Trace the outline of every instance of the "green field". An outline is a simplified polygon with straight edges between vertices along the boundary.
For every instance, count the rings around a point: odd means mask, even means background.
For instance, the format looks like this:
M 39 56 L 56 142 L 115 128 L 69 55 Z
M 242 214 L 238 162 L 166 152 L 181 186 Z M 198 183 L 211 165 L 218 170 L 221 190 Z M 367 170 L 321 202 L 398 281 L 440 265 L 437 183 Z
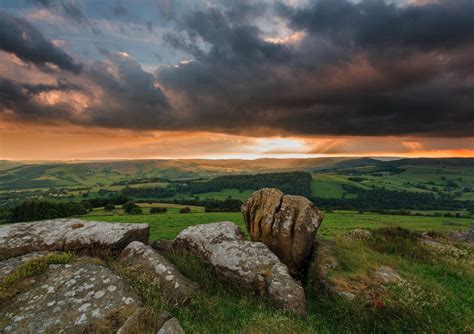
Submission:
M 399 226 L 416 231 L 431 231 L 444 232 L 456 229 L 466 229 L 472 221 L 471 219 L 457 219 L 438 217 L 404 216 L 390 215 L 383 215 L 375 213 L 367 213 L 361 214 L 351 211 L 337 211 L 332 213 L 325 213 L 324 220 L 318 232 L 318 236 L 326 238 L 331 238 L 356 228 L 365 228 L 372 229 L 384 227 L 395 227 Z M 95 210 L 88 214 L 80 217 L 82 219 L 112 222 L 131 223 L 148 223 L 151 229 L 150 236 L 151 240 L 160 239 L 172 239 L 182 230 L 189 226 L 222 221 L 231 221 L 239 225 L 243 231 L 245 230 L 242 213 L 204 213 L 202 208 L 196 207 L 190 207 L 195 211 L 202 211 L 186 214 L 177 213 L 178 209 L 169 209 L 169 213 L 159 214 L 150 214 L 132 215 L 120 214 L 121 211 L 113 213 L 108 213 L 102 210 Z M 452 221 L 460 225 L 443 225 L 443 223 Z

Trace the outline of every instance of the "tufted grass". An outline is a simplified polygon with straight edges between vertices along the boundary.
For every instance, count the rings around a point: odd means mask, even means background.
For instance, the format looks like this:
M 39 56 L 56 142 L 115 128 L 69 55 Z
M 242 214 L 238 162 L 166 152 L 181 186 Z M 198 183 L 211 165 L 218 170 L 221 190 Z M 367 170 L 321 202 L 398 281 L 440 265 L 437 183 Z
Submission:
M 50 253 L 44 256 L 32 258 L 23 263 L 12 272 L 0 280 L 0 305 L 1 305 L 17 294 L 28 288 L 33 283 L 30 279 L 43 273 L 47 270 L 50 264 L 65 264 L 70 262 L 73 257 L 73 254 L 68 252 L 53 252 L 55 253 Z

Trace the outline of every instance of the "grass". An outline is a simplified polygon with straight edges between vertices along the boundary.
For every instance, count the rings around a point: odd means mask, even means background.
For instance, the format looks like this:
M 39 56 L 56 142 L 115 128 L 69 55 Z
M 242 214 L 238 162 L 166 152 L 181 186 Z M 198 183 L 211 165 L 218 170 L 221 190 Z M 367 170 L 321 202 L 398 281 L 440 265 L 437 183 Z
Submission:
M 369 213 L 360 214 L 352 211 L 337 211 L 326 215 L 317 237 L 332 239 L 336 244 L 335 256 L 339 264 L 330 274 L 330 278 L 342 286 L 353 288 L 362 287 L 364 292 L 352 301 L 334 295 L 322 294 L 316 287 L 315 271 L 311 270 L 305 287 L 308 313 L 307 317 L 302 319 L 281 310 L 276 309 L 254 296 L 230 289 L 221 284 L 198 258 L 186 253 L 168 253 L 168 257 L 184 275 L 199 283 L 201 288 L 198 296 L 185 306 L 177 307 L 164 300 L 157 286 L 150 285 L 151 280 L 142 273 L 127 272 L 125 276 L 147 306 L 157 312 L 167 310 L 177 317 L 186 331 L 192 333 L 361 333 L 443 332 L 472 333 L 474 320 L 474 272 L 472 268 L 472 250 L 466 249 L 468 255 L 456 256 L 464 247 L 457 245 L 450 245 L 458 251 L 440 251 L 426 247 L 418 241 L 420 231 L 434 231 L 434 235 L 457 229 L 466 229 L 471 220 L 449 218 L 458 225 L 444 225 L 447 219 L 440 217 L 400 216 Z M 244 230 L 241 213 L 192 213 L 188 214 L 170 214 L 102 217 L 90 215 L 86 218 L 151 224 L 151 239 L 173 239 L 182 229 L 192 225 L 227 220 L 235 222 Z M 371 283 L 371 274 L 382 265 L 393 267 L 401 276 L 402 282 L 380 286 Z M 373 232 L 373 240 L 349 240 L 343 236 L 355 228 L 370 228 Z
M 50 264 L 60 264 L 69 263 L 73 257 L 72 253 L 51 253 L 44 256 L 30 259 L 23 263 L 15 270 L 0 280 L 0 305 L 17 294 L 29 287 L 33 282 L 29 279 L 45 272 Z
M 366 213 L 360 214 L 353 211 L 336 211 L 332 213 L 326 213 L 322 224 L 318 232 L 318 236 L 325 238 L 329 238 L 346 233 L 351 230 L 357 228 L 364 228 L 373 229 L 383 227 L 392 227 L 401 226 L 416 231 L 432 231 L 443 232 L 450 231 L 454 229 L 466 229 L 472 221 L 469 219 L 434 217 L 412 216 L 384 215 L 373 213 Z M 159 239 L 172 239 L 184 229 L 189 226 L 222 221 L 231 221 L 240 226 L 243 231 L 246 231 L 241 213 L 196 213 L 182 214 L 176 213 L 132 215 L 120 215 L 114 214 L 106 215 L 98 214 L 95 210 L 87 215 L 79 217 L 82 219 L 111 222 L 132 223 L 146 223 L 150 224 L 150 237 L 152 240 Z M 452 226 L 442 224 L 448 221 L 460 224 Z
M 434 230 L 433 236 L 453 229 L 466 228 L 470 222 L 466 219 L 450 219 L 461 225 L 442 225 L 446 219 L 439 217 L 397 216 L 368 213 L 362 214 L 350 211 L 338 211 L 327 213 L 318 234 L 318 238 L 330 238 L 336 243 L 335 256 L 339 265 L 330 272 L 330 278 L 342 286 L 363 288 L 363 293 L 352 301 L 318 291 L 314 267 L 310 271 L 305 287 L 308 314 L 304 319 L 275 308 L 254 296 L 224 286 L 212 275 L 208 267 L 197 258 L 187 253 L 167 253 L 166 255 L 184 275 L 201 285 L 197 297 L 184 306 L 178 307 L 164 298 L 159 288 L 147 274 L 141 271 L 123 268 L 114 262 L 104 262 L 126 279 L 148 309 L 157 314 L 165 310 L 176 316 L 187 333 L 362 333 L 441 332 L 472 333 L 474 320 L 474 271 L 471 264 L 473 251 L 460 245 L 450 245 L 457 249 L 466 250 L 467 255 L 457 256 L 459 252 L 441 251 L 427 247 L 419 243 L 419 231 Z M 198 213 L 180 214 L 176 213 L 158 214 L 99 216 L 93 212 L 84 218 L 96 220 L 151 224 L 151 239 L 172 239 L 183 229 L 191 225 L 227 220 L 234 221 L 244 230 L 241 213 Z M 29 260 L 0 284 L 0 292 L 8 291 L 3 298 L 10 297 L 27 287 L 28 278 L 42 273 L 49 263 L 64 263 L 69 261 L 71 255 L 67 253 L 54 253 L 45 258 Z M 403 277 L 401 283 L 378 286 L 371 284 L 371 273 L 382 265 L 391 266 Z M 374 238 L 358 240 L 349 240 L 343 235 L 354 228 L 371 228 Z M 105 323 L 95 323 L 93 330 L 123 320 L 125 314 L 111 314 Z M 401 225 L 407 229 L 395 228 Z
M 128 272 L 125 276 L 143 300 L 145 305 L 157 312 L 168 310 L 179 320 L 186 332 L 193 333 L 360 333 L 445 332 L 472 333 L 473 315 L 472 305 L 474 293 L 473 271 L 466 262 L 451 259 L 447 256 L 434 253 L 421 257 L 406 252 L 401 255 L 392 250 L 409 245 L 411 249 L 421 247 L 417 241 L 405 235 L 398 235 L 397 229 L 390 228 L 375 231 L 375 237 L 372 241 L 350 240 L 336 236 L 339 252 L 335 255 L 340 264 L 332 276 L 350 282 L 368 277 L 373 269 L 383 264 L 393 266 L 403 278 L 400 283 L 383 286 L 370 285 L 353 301 L 316 292 L 314 271 L 310 271 L 310 277 L 305 287 L 308 313 L 307 317 L 299 318 L 290 313 L 276 309 L 256 297 L 223 286 L 199 259 L 187 253 L 168 253 L 167 257 L 175 264 L 184 275 L 199 283 L 200 287 L 197 297 L 185 306 L 176 307 L 163 299 L 158 286 L 151 284 L 152 280 L 137 272 Z M 373 246 L 382 241 L 387 244 L 380 249 Z M 388 231 L 395 231 L 392 236 Z

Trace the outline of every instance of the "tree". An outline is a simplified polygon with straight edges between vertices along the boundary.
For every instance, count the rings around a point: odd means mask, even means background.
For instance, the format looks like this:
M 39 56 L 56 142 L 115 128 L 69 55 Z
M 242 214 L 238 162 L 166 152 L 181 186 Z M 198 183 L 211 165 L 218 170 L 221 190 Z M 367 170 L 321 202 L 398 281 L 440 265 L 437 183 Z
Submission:
M 190 213 L 191 211 L 192 210 L 188 207 L 183 207 L 185 208 L 181 208 L 179 211 L 179 213 Z
M 152 214 L 158 214 L 167 212 L 167 208 L 159 207 L 153 207 L 151 208 L 149 213 Z
M 122 205 L 123 210 L 124 208 L 125 213 L 132 214 L 139 214 L 137 209 L 139 209 L 141 210 L 139 206 L 134 202 L 133 201 L 129 201 Z
M 104 210 L 107 211 L 112 211 L 116 208 L 115 207 L 114 205 L 109 203 L 110 204 L 105 205 Z
M 86 214 L 87 211 L 82 204 L 71 202 L 50 202 L 42 200 L 27 200 L 13 207 L 7 219 L 10 222 L 32 221 L 37 220 L 59 218 L 67 217 Z
M 142 209 L 141 208 L 137 206 L 138 207 L 133 208 L 129 213 L 129 214 L 134 215 L 139 215 L 143 213 Z

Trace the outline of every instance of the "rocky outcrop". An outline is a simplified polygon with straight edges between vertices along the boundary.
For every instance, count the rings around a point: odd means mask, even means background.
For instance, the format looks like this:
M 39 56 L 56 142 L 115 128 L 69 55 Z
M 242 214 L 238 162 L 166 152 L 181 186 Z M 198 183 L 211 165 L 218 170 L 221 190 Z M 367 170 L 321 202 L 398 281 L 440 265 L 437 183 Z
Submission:
M 159 330 L 156 334 L 183 334 L 185 333 L 179 322 L 176 318 L 172 318 L 168 320 L 167 320 Z
M 126 307 L 132 310 L 139 306 L 137 296 L 133 293 L 124 280 L 107 268 L 95 264 L 73 263 L 74 264 L 50 265 L 46 273 L 38 277 L 32 287 L 28 290 L 15 296 L 11 301 L 0 310 L 0 333 L 50 333 L 54 332 L 75 333 L 81 333 L 91 324 L 104 318 L 110 313 Z
M 315 287 L 318 292 L 324 291 L 331 294 L 333 293 L 337 293 L 336 288 L 330 279 L 330 272 L 338 267 L 338 262 L 336 258 L 335 253 L 336 245 L 334 241 L 324 240 L 318 240 L 315 244 L 313 259 L 312 268 L 315 272 L 313 276 Z
M 474 224 L 473 222 L 468 230 L 464 230 L 454 231 L 447 234 L 448 241 L 449 240 L 455 242 L 474 242 Z
M 401 280 L 401 278 L 397 271 L 390 267 L 389 266 L 381 265 L 373 274 L 374 280 L 382 284 L 393 283 Z
M 126 320 L 121 327 L 117 330 L 116 334 L 131 334 L 152 333 L 154 328 L 159 331 L 156 333 L 167 334 L 183 334 L 185 333 L 177 319 L 172 317 L 168 312 L 164 311 L 157 316 L 149 308 L 140 307 L 135 310 Z
M 305 268 L 311 255 L 314 238 L 323 218 L 322 212 L 317 209 L 311 201 L 301 196 L 284 195 L 280 190 L 272 188 L 264 188 L 253 193 L 252 195 L 242 207 L 242 211 L 247 229 L 253 241 L 258 241 L 262 242 L 266 245 L 278 256 L 281 261 L 287 265 L 290 272 L 293 276 L 298 275 L 301 270 Z
M 198 285 L 181 274 L 176 267 L 172 264 L 163 256 L 158 253 L 151 247 L 137 241 L 129 244 L 122 252 L 119 259 L 122 264 L 142 270 L 146 272 L 154 279 L 154 283 L 158 284 L 163 292 L 169 300 L 179 304 L 186 302 L 198 291 Z
M 303 287 L 290 276 L 287 268 L 267 246 L 259 242 L 246 241 L 237 226 L 231 222 L 214 223 L 189 227 L 181 232 L 173 242 L 172 247 L 176 250 L 187 250 L 200 257 L 209 264 L 218 279 L 239 291 L 254 291 L 257 295 L 265 297 L 276 306 L 285 309 L 290 310 L 300 315 L 305 314 L 305 299 Z
M 375 270 L 367 272 L 367 274 L 359 277 L 347 277 L 341 276 L 335 279 L 333 274 L 340 269 L 336 256 L 336 242 L 329 240 L 316 240 L 312 265 L 311 264 L 312 276 L 312 284 L 317 293 L 326 293 L 332 296 L 339 296 L 351 300 L 362 294 L 369 293 L 370 287 L 379 286 L 397 282 L 402 279 L 395 269 L 385 265 L 381 265 Z M 360 231 L 354 233 L 350 232 L 344 237 L 348 240 L 360 240 L 369 236 L 366 232 L 360 233 Z
M 133 241 L 139 241 L 147 243 L 149 236 L 149 228 L 148 224 L 122 224 L 88 221 L 69 218 L 67 219 L 58 219 L 41 221 L 29 223 L 18 223 L 14 224 L 0 225 L 0 255 L 4 258 L 9 258 L 26 254 L 38 251 L 54 251 L 92 249 L 107 249 L 118 250 L 123 248 Z

